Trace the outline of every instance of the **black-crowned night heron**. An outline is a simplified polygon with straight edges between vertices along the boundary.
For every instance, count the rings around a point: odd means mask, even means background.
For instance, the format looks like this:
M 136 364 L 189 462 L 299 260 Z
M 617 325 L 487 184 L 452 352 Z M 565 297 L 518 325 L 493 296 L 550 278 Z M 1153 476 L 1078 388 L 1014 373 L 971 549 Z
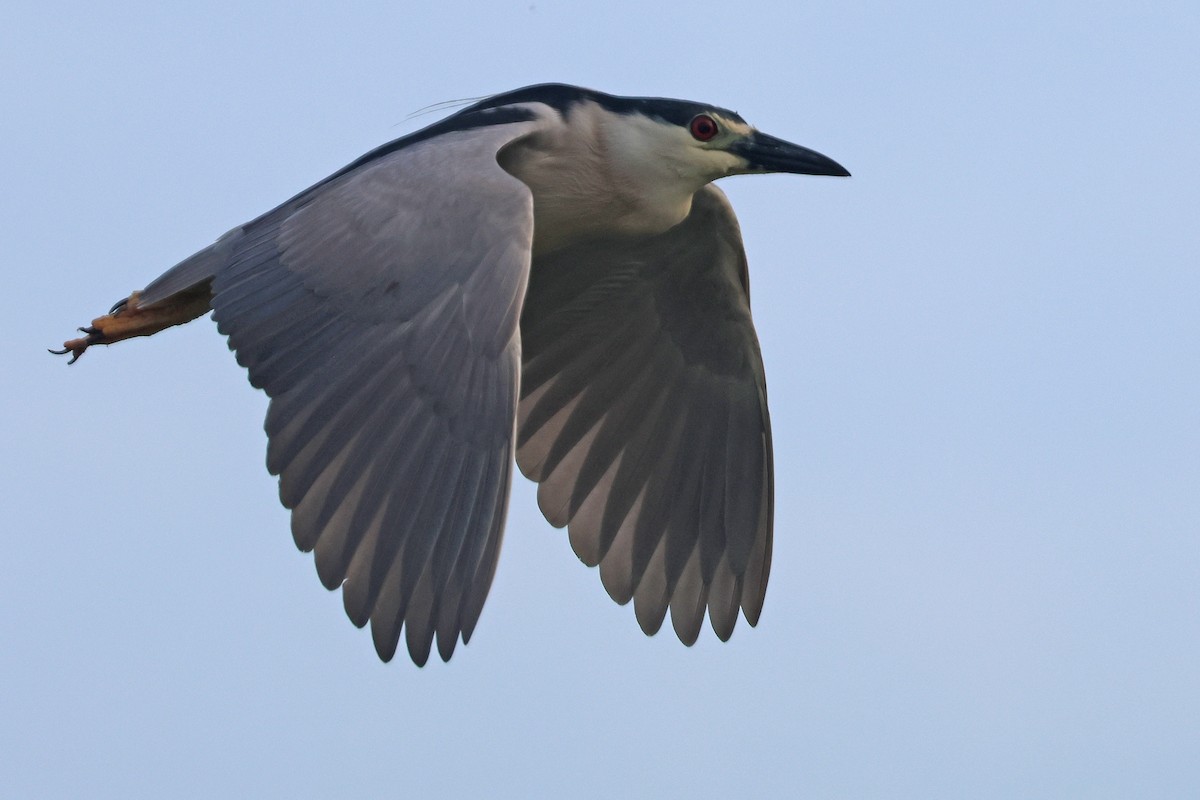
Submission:
M 695 642 L 706 610 L 717 637 L 729 639 L 739 612 L 754 626 L 762 608 L 772 552 L 773 486 L 772 446 L 763 367 L 749 306 L 747 265 L 735 215 L 713 180 L 735 174 L 778 172 L 844 176 L 850 173 L 823 154 L 759 133 L 733 111 L 687 101 L 618 97 L 566 85 L 539 85 L 491 97 L 411 135 L 382 146 L 172 268 L 64 346 L 76 358 L 91 344 L 108 344 L 191 320 L 209 310 L 255 386 L 268 392 L 268 469 L 277 475 L 298 547 L 314 551 L 319 578 L 330 590 L 342 585 L 346 612 L 358 627 L 369 622 L 379 657 L 393 657 L 403 628 L 413 662 L 425 663 L 435 637 L 443 660 L 472 635 L 494 575 L 504 526 L 513 459 L 539 485 L 538 503 L 551 524 L 568 527 L 571 545 L 619 604 L 633 599 L 638 622 L 648 635 L 659 630 L 668 609 L 680 641 Z

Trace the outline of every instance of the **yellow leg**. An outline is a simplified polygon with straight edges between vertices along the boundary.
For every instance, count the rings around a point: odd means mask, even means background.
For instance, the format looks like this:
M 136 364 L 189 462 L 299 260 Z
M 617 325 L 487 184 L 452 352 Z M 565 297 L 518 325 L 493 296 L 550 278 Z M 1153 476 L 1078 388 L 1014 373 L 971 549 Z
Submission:
M 154 304 L 144 307 L 139 304 L 139 292 L 133 292 L 130 297 L 120 302 L 107 314 L 93 320 L 90 326 L 78 329 L 87 336 L 66 341 L 62 349 L 49 351 L 57 355 L 72 354 L 69 363 L 74 363 L 90 346 L 100 344 L 107 345 L 129 338 L 152 335 L 166 328 L 188 322 L 206 313 L 210 308 L 211 295 L 209 283 L 205 283 L 171 296 Z

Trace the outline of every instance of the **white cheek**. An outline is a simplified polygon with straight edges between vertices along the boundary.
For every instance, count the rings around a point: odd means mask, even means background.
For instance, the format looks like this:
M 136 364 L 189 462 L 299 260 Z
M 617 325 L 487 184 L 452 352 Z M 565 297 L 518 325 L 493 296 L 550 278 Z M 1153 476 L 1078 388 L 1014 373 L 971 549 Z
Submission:
M 712 165 L 712 171 L 721 176 L 726 176 L 745 169 L 749 163 L 742 157 L 726 151 L 709 151 L 711 156 L 709 163 Z

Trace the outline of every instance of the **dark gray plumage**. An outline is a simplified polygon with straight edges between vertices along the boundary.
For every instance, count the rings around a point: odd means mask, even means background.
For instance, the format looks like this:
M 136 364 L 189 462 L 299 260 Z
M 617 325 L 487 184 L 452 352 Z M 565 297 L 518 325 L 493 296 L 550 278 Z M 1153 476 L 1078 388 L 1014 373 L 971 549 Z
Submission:
M 574 551 L 587 564 L 600 567 L 605 587 L 618 603 L 634 599 L 639 623 L 648 635 L 657 632 L 669 604 L 678 638 L 689 644 L 696 640 L 706 605 L 718 636 L 730 637 L 739 605 L 753 625 L 761 610 L 770 563 L 773 484 L 770 427 L 762 362 L 750 315 L 745 257 L 735 218 L 723 194 L 710 185 L 698 192 L 687 220 L 654 237 L 582 242 L 535 261 L 522 319 L 523 380 L 518 433 L 518 463 L 525 475 L 539 483 L 539 506 L 552 525 L 568 525 Z
M 490 98 L 418 133 L 384 146 L 174 267 L 65 346 L 77 357 L 88 345 L 148 334 L 211 310 L 253 385 L 268 392 L 268 469 L 278 476 L 298 547 L 314 551 L 319 578 L 330 590 L 342 586 L 346 613 L 357 626 L 369 625 L 380 658 L 391 659 L 403 632 L 411 659 L 425 664 L 435 639 L 443 660 L 473 634 L 497 565 L 514 458 L 524 474 L 539 483 L 538 503 L 550 523 L 568 527 L 571 545 L 618 603 L 633 601 L 639 625 L 653 635 L 670 612 L 676 635 L 690 646 L 707 614 L 719 638 L 729 639 L 740 611 L 753 626 L 762 610 L 772 551 L 773 493 L 772 445 L 763 366 L 750 314 L 747 265 L 734 212 L 710 180 L 730 174 L 769 171 L 848 174 L 823 155 L 759 134 L 731 111 L 680 101 L 617 97 L 553 84 Z

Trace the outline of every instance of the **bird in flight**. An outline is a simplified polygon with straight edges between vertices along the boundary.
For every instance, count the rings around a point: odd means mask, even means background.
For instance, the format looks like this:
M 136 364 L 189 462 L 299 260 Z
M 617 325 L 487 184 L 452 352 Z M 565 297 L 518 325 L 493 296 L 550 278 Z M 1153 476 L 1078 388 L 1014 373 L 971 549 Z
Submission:
M 342 588 L 346 613 L 357 627 L 369 624 L 379 658 L 390 661 L 403 634 L 412 661 L 424 665 L 435 642 L 444 661 L 475 629 L 497 567 L 513 464 L 538 485 L 538 504 L 550 524 L 567 528 L 572 547 L 618 603 L 633 601 L 637 622 L 651 636 L 669 613 L 680 641 L 695 643 L 706 613 L 717 637 L 728 640 L 740 613 L 755 626 L 763 605 L 772 553 L 773 457 L 764 370 L 750 311 L 747 263 L 735 214 L 714 180 L 732 175 L 778 172 L 838 176 L 850 174 L 827 156 L 759 132 L 730 110 L 687 101 L 616 96 L 568 85 L 546 83 L 490 97 L 371 152 L 185 260 L 118 304 L 55 352 L 77 359 L 88 347 L 155 333 L 210 312 L 253 385 L 269 394 L 267 467 L 278 479 L 299 549 L 314 552 L 318 576 L 328 589 Z

